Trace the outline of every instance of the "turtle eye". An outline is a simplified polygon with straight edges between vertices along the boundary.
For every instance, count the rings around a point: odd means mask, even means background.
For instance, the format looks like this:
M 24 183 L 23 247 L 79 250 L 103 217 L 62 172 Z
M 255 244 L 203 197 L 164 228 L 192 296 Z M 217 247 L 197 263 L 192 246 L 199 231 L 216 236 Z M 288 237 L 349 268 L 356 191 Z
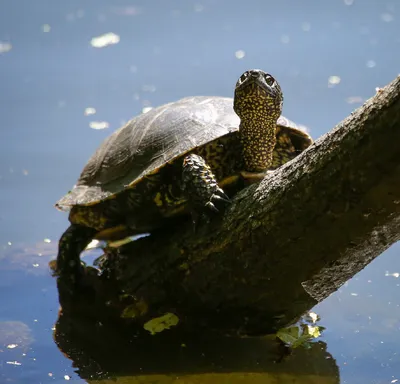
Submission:
M 271 75 L 267 74 L 265 74 L 264 77 L 266 82 L 269 86 L 273 86 L 275 84 L 275 80 Z
M 243 82 L 248 76 L 248 71 L 247 71 L 245 72 L 241 75 L 241 76 L 239 80 L 241 81 L 239 82 Z

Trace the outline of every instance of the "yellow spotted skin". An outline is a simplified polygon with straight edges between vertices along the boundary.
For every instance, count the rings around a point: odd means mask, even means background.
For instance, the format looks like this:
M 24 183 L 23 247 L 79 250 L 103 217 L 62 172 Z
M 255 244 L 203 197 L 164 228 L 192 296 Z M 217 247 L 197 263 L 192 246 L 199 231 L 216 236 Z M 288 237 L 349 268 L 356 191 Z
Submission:
M 265 171 L 271 167 L 272 163 L 273 152 L 276 144 L 276 123 L 281 113 L 282 108 L 283 96 L 279 85 L 270 75 L 266 74 L 262 71 L 247 71 L 239 80 L 236 86 L 235 93 L 234 110 L 241 119 L 239 130 L 240 139 L 242 144 L 242 155 L 244 160 L 245 170 L 251 172 Z

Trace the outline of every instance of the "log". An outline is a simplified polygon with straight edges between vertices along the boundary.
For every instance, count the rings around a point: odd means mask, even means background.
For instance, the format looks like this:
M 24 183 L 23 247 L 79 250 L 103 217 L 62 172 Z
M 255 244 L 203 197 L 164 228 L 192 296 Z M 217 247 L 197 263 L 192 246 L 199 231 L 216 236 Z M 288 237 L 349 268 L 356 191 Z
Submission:
M 142 324 L 151 318 L 170 312 L 179 317 L 180 324 L 197 329 L 202 326 L 234 333 L 263 333 L 287 325 L 315 304 L 326 297 L 400 238 L 400 77 L 398 77 L 299 156 L 263 179 L 258 185 L 252 185 L 238 193 L 227 210 L 208 225 L 203 225 L 194 233 L 189 221 L 180 222 L 150 236 L 131 243 L 108 254 L 107 270 L 121 290 L 132 297 L 134 302 L 140 304 L 135 321 Z

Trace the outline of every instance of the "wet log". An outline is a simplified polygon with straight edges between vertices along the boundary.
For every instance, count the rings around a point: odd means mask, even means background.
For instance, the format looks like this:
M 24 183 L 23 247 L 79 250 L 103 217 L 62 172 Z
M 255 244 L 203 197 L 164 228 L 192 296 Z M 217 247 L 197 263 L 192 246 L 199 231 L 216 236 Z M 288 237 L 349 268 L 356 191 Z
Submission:
M 400 77 L 398 77 L 294 160 L 283 166 L 257 184 L 244 189 L 235 196 L 231 205 L 220 218 L 200 227 L 195 234 L 189 221 L 181 223 L 120 248 L 109 260 L 108 267 L 120 287 L 140 304 L 137 311 L 142 317 L 141 321 L 169 312 L 177 315 L 181 323 L 196 328 L 201 326 L 235 332 L 256 333 L 268 331 L 284 326 L 327 296 L 400 238 Z

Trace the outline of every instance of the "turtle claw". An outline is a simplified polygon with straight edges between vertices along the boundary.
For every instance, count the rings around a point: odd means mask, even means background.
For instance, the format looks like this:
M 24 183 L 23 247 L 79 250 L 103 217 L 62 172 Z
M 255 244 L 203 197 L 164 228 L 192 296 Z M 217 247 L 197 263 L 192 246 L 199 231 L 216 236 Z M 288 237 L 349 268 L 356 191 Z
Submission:
M 229 198 L 225 198 L 220 196 L 221 195 L 213 194 L 211 198 L 209 203 L 206 204 L 206 205 L 210 203 L 212 204 L 217 203 L 217 204 L 219 203 L 230 204 L 231 202 Z
M 217 199 L 215 200 L 222 201 L 223 201 L 227 203 L 231 203 L 231 201 L 230 199 L 224 192 L 221 188 L 218 188 L 215 194 L 212 196 L 212 200 Z
M 214 212 L 219 213 L 219 211 L 213 203 L 213 202 L 210 201 L 206 203 L 205 206 L 210 209 Z

